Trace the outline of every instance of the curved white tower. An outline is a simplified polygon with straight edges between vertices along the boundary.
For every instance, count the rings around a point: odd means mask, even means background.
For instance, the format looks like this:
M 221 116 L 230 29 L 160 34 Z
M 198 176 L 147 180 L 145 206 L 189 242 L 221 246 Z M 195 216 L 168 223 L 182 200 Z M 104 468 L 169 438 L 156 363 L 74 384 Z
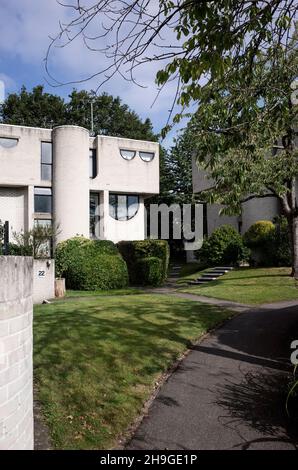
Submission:
M 89 239 L 89 133 L 87 129 L 76 126 L 59 126 L 53 129 L 53 212 L 55 223 L 59 225 L 59 232 L 57 236 L 57 243 L 80 234 Z

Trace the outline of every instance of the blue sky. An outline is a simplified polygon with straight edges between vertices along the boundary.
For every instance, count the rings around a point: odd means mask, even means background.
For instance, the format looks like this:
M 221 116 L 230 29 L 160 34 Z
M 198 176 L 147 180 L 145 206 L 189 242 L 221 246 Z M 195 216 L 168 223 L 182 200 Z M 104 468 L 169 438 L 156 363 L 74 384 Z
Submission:
M 54 0 L 0 0 L 0 79 L 4 81 L 6 93 L 19 90 L 23 84 L 29 89 L 38 84 L 43 84 L 47 91 L 66 97 L 73 87 L 89 89 L 94 89 L 98 84 L 98 79 L 94 79 L 83 84 L 52 87 L 47 83 L 47 77 L 44 66 L 44 59 L 50 39 L 48 38 L 59 31 L 59 20 L 64 21 L 69 19 L 70 9 L 64 8 Z M 156 65 L 147 65 L 138 71 L 137 79 L 146 88 L 140 88 L 118 76 L 105 85 L 101 90 L 118 96 L 143 118 L 149 117 L 153 123 L 155 131 L 158 131 L 165 125 L 173 97 L 174 87 L 170 84 L 159 97 L 156 103 L 152 106 L 157 90 L 153 80 L 157 69 Z M 68 48 L 56 48 L 51 57 L 51 71 L 57 79 L 63 82 L 80 79 L 99 69 L 103 63 L 103 57 L 97 53 L 92 53 L 87 50 L 80 39 Z M 171 143 L 174 132 L 165 141 L 166 146 Z

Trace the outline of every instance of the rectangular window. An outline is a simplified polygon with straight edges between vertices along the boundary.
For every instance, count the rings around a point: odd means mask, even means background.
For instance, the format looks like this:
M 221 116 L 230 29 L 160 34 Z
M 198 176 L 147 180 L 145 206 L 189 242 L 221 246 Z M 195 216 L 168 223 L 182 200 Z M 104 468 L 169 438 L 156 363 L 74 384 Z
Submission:
M 97 175 L 97 153 L 96 149 L 89 149 L 89 177 L 91 178 L 95 178 Z
M 35 213 L 51 213 L 52 211 L 52 192 L 51 188 L 35 188 L 34 191 L 34 197 Z
M 51 181 L 52 179 L 52 143 L 50 142 L 41 142 L 41 178 L 42 180 Z
M 90 193 L 90 238 L 99 238 L 99 217 L 98 213 L 99 207 L 99 194 L 95 193 Z
M 41 258 L 51 258 L 53 249 L 52 230 L 52 219 L 34 219 L 34 228 L 42 228 L 42 232 L 39 233 L 37 240 L 38 244 L 36 247 L 37 251 L 37 255 Z

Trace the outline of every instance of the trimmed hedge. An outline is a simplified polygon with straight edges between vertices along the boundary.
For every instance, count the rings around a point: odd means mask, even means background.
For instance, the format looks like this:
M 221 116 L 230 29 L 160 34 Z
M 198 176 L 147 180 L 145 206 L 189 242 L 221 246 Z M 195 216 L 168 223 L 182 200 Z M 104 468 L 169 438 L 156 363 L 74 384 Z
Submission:
M 126 264 L 120 255 L 115 245 L 111 241 L 95 240 L 91 240 L 80 237 L 75 237 L 58 244 L 55 253 L 56 276 L 66 278 L 66 288 L 77 290 L 117 289 L 126 287 L 128 284 L 128 273 Z
M 260 247 L 268 242 L 268 238 L 272 235 L 275 229 L 274 225 L 271 221 L 267 220 L 260 220 L 251 225 L 244 235 L 243 238 L 246 245 L 251 248 Z
M 161 285 L 167 277 L 169 260 L 169 247 L 167 241 L 163 240 L 142 240 L 138 241 L 122 241 L 117 244 L 120 252 L 127 264 L 130 283 L 133 285 Z M 156 258 L 160 260 L 159 267 L 156 260 L 153 261 Z M 142 262 L 149 259 L 152 261 L 146 261 Z M 159 269 L 160 273 L 156 274 Z
M 137 270 L 139 274 L 139 280 L 142 285 L 159 286 L 163 282 L 162 275 L 162 259 L 155 257 L 148 257 L 142 259 L 137 262 Z
M 204 240 L 203 244 L 200 250 L 197 251 L 196 256 L 202 264 L 210 267 L 220 264 L 236 264 L 249 259 L 250 252 L 244 245 L 241 235 L 230 225 L 223 225 L 213 231 L 213 232 L 209 238 Z
M 270 267 L 277 266 L 291 266 L 292 259 L 291 254 L 291 249 L 289 239 L 288 223 L 285 217 L 279 217 L 275 219 L 275 224 L 270 221 L 259 221 L 253 224 L 244 235 L 244 242 L 250 247 L 252 252 L 251 261 L 253 265 Z

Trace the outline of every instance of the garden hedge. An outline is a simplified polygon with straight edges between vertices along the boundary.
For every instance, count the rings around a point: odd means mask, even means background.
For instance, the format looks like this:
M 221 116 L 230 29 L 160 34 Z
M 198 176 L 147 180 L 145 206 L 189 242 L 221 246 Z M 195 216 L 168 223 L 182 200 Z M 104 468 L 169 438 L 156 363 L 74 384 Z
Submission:
M 213 231 L 213 232 L 209 238 L 204 240 L 203 244 L 200 250 L 197 251 L 196 255 L 200 262 L 207 267 L 215 266 L 221 264 L 236 264 L 248 260 L 250 253 L 248 249 L 244 245 L 241 235 L 230 225 L 223 225 Z
M 270 221 L 258 221 L 251 226 L 244 235 L 243 239 L 246 245 L 251 248 L 252 255 L 251 258 L 251 263 L 258 266 L 265 266 L 269 267 L 278 266 L 291 266 L 291 249 L 289 239 L 288 223 L 285 217 L 277 217 L 274 223 Z
M 121 254 L 127 264 L 130 283 L 133 285 L 161 285 L 167 277 L 169 260 L 169 247 L 167 241 L 163 240 L 142 240 L 138 241 L 122 241 L 118 243 L 118 247 Z M 156 260 L 141 262 L 146 259 L 150 259 L 155 258 L 160 260 L 159 265 Z M 156 271 L 160 271 L 159 275 Z M 155 272 L 153 277 L 153 271 Z
M 137 263 L 137 270 L 139 274 L 139 283 L 145 286 L 149 285 L 150 286 L 157 286 L 161 285 L 163 280 L 162 275 L 163 270 L 162 267 L 162 259 L 155 257 L 149 257 L 140 259 Z
M 100 290 L 122 288 L 128 286 L 128 274 L 127 267 L 125 262 L 119 253 L 116 246 L 111 241 L 95 240 L 91 240 L 80 237 L 75 237 L 58 244 L 55 251 L 55 257 L 56 273 L 57 277 L 65 277 L 66 281 L 66 286 L 68 289 L 81 290 Z
M 275 231 L 275 227 L 272 221 L 266 220 L 260 220 L 251 225 L 245 233 L 243 237 L 245 243 L 249 248 L 260 247 L 266 244 L 270 235 Z

